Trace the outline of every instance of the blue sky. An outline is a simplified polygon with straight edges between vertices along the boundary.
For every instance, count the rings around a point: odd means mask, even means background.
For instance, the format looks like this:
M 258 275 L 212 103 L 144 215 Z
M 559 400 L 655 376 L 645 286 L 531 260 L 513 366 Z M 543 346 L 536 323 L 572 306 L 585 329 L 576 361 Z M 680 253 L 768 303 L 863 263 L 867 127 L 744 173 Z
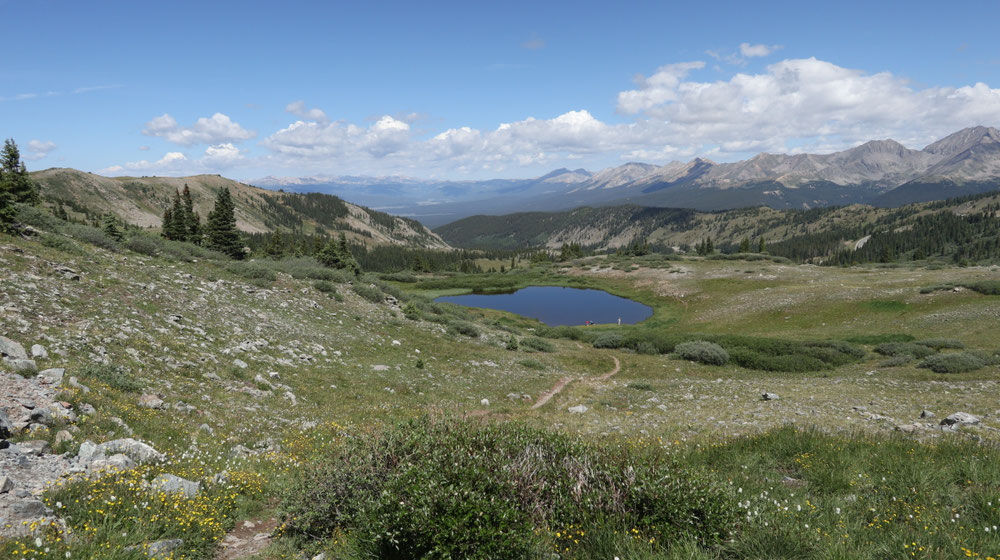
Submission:
M 874 138 L 892 137 L 916 149 L 943 135 L 972 124 L 1000 125 L 1000 39 L 995 31 L 1000 8 L 997 2 L 775 3 L 755 7 L 752 3 L 424 2 L 236 2 L 67 2 L 36 0 L 0 0 L 7 52 L 0 63 L 0 134 L 18 141 L 31 169 L 66 166 L 113 175 L 219 173 L 242 180 L 275 175 L 404 175 L 429 178 L 527 177 L 560 167 L 597 169 L 634 160 L 662 163 L 699 156 L 729 162 L 758 152 L 833 151 Z

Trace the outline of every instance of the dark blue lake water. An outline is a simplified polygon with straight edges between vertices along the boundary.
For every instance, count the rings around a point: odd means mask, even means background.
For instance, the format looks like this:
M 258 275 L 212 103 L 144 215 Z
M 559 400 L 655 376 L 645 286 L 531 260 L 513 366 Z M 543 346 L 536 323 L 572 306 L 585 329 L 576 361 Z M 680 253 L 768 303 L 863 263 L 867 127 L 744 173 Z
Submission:
M 583 325 L 588 321 L 596 323 L 616 323 L 620 317 L 622 324 L 634 324 L 651 316 L 653 311 L 649 306 L 599 290 L 561 287 L 532 286 L 507 294 L 474 294 L 438 297 L 435 301 L 453 303 L 465 306 L 501 310 L 537 319 L 549 326 Z

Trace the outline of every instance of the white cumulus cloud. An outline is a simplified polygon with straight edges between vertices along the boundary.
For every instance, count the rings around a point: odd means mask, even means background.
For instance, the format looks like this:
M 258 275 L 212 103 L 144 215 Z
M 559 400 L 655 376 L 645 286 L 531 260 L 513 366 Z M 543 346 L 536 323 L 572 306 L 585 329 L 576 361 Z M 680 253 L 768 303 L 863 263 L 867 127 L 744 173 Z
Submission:
M 739 47 L 741 56 L 748 58 L 766 56 L 782 48 L 780 45 L 770 45 L 761 44 L 753 45 L 744 41 Z
M 317 108 L 307 109 L 304 101 L 299 100 L 288 104 L 285 109 L 287 112 L 306 120 L 310 120 L 320 122 L 327 122 L 328 118 L 326 114 L 323 110 Z
M 386 114 L 370 126 L 365 127 L 339 122 L 296 121 L 287 127 L 276 132 L 263 141 L 264 146 L 279 154 L 295 158 L 314 159 L 344 157 L 360 154 L 381 158 L 399 151 L 410 141 L 410 125 Z
M 239 149 L 231 143 L 225 143 L 207 147 L 201 161 L 206 166 L 219 169 L 231 167 L 244 159 Z
M 57 145 L 51 141 L 42 141 L 33 139 L 28 142 L 27 147 L 27 154 L 25 155 L 25 159 L 32 160 L 37 160 L 45 158 L 53 151 L 57 149 Z
M 168 141 L 183 146 L 189 146 L 197 144 L 217 144 L 227 142 L 236 142 L 256 137 L 256 132 L 245 129 L 226 115 L 221 113 L 216 113 L 210 117 L 202 117 L 190 126 L 180 126 L 176 120 L 170 115 L 165 113 L 148 121 L 143 130 L 144 135 L 163 138 Z
M 167 152 L 163 157 L 156 161 L 141 160 L 133 162 L 129 162 L 122 165 L 115 165 L 99 170 L 98 173 L 109 175 L 123 172 L 140 171 L 159 173 L 176 173 L 180 168 L 188 159 L 182 152 Z

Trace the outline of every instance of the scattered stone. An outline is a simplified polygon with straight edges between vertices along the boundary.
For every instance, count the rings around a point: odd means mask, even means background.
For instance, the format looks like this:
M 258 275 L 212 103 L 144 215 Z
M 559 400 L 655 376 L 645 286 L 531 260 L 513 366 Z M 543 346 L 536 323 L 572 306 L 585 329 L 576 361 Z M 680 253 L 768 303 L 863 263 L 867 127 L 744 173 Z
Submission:
M 31 357 L 37 359 L 48 359 L 48 353 L 44 346 L 38 344 L 34 344 L 31 348 Z
M 214 429 L 206 423 L 204 423 L 199 426 L 199 430 L 207 433 L 210 435 L 214 435 Z
M 291 392 L 289 391 L 285 391 L 283 395 L 283 397 L 289 400 L 293 406 L 297 405 L 297 399 L 295 395 Z
M 173 552 L 183 546 L 183 539 L 169 539 L 152 542 L 147 545 L 135 545 L 124 548 L 128 552 L 138 551 L 144 551 L 147 557 L 151 560 L 164 559 L 174 557 Z
M 516 401 L 519 400 L 528 401 L 532 400 L 531 395 L 524 393 L 509 393 L 505 396 L 510 400 Z
M 971 414 L 963 412 L 956 412 L 941 420 L 940 425 L 944 426 L 967 425 L 977 425 L 981 422 L 979 418 Z
M 122 453 L 126 455 L 130 458 L 140 463 L 145 463 L 164 460 L 165 456 L 146 443 L 130 438 L 124 438 L 103 443 L 97 446 L 95 454 L 111 455 L 112 454 Z
M 33 499 L 19 501 L 12 506 L 12 511 L 16 520 L 36 519 L 47 516 L 50 512 L 43 502 Z
M 163 400 L 156 395 L 152 394 L 143 394 L 138 400 L 138 406 L 144 408 L 161 410 L 166 408 Z
M 182 493 L 189 498 L 196 496 L 200 490 L 200 483 L 192 481 L 170 474 L 161 474 L 152 481 L 152 487 L 168 493 L 174 493 L 178 492 Z
M 57 446 L 65 442 L 69 442 L 73 441 L 74 437 L 69 431 L 65 430 L 60 430 L 56 435 L 54 439 L 54 444 Z
M 390 369 L 389 366 L 385 365 L 373 365 L 372 368 L 373 371 L 387 371 Z
M 64 376 L 65 370 L 64 368 L 51 368 L 41 371 L 38 375 L 39 380 L 52 385 L 61 385 Z
M 24 441 L 18 442 L 17 446 L 20 448 L 21 452 L 27 455 L 38 456 L 45 454 L 50 450 L 50 446 L 48 442 L 44 440 L 30 440 L 28 441 Z
M 763 392 L 762 395 L 762 400 L 767 401 L 773 401 L 778 400 L 780 399 L 779 395 L 775 394 L 776 393 Z
M 928 410 L 922 410 L 920 414 L 920 418 L 934 418 L 936 415 L 932 412 Z
M 47 426 L 52 426 L 55 422 L 51 412 L 45 409 L 37 408 L 31 412 L 29 417 L 30 421 Z
M 913 433 L 919 429 L 919 426 L 915 424 L 906 424 L 904 425 L 899 425 L 895 426 L 895 430 L 904 433 Z
M 4 475 L 0 475 L 0 494 L 7 493 L 14 489 L 14 484 L 12 480 L 8 477 Z
M 53 269 L 55 273 L 61 275 L 65 279 L 73 281 L 79 281 L 81 277 L 79 273 L 72 269 L 64 266 L 58 266 Z
M 86 386 L 79 383 L 78 379 L 74 376 L 69 377 L 69 383 L 70 387 L 77 389 L 84 393 L 89 393 L 90 391 L 89 387 Z
M 13 359 L 7 358 L 6 362 L 15 373 L 22 374 L 30 374 L 37 371 L 37 365 L 35 361 L 30 359 Z
M 16 359 L 28 359 L 28 356 L 22 345 L 10 339 L 0 335 L 0 356 Z
M 233 361 L 233 365 L 241 369 L 246 369 L 250 366 L 244 361 L 240 359 L 236 359 Z
M 96 414 L 96 410 L 94 406 L 88 403 L 82 403 L 80 406 L 80 413 L 88 416 L 92 416 Z
M 0 409 L 0 438 L 6 438 L 11 436 L 14 430 L 14 427 L 10 420 L 2 409 Z
M 132 468 L 135 466 L 135 462 L 130 458 L 127 455 L 119 453 L 106 458 L 99 458 L 94 460 L 91 464 L 91 469 L 95 471 L 104 470 L 127 470 Z
M 568 408 L 568 412 L 575 414 L 583 414 L 589 410 L 587 406 L 581 404 L 574 406 Z
M 490 405 L 490 401 L 488 399 L 484 398 L 480 401 L 481 406 L 487 407 Z
M 209 379 L 215 381 L 221 381 L 221 377 L 216 374 L 213 372 L 208 372 L 203 374 L 203 376 L 207 379 Z

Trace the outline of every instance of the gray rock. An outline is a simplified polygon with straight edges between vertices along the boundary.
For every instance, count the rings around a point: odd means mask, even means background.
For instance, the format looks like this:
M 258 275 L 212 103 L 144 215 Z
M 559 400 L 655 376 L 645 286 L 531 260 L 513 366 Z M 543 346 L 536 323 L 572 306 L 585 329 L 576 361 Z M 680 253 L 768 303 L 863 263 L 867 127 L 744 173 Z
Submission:
M 92 442 L 88 441 L 84 441 L 80 446 L 77 457 L 78 461 L 83 464 L 90 463 L 98 453 L 98 446 Z
M 372 368 L 373 371 L 387 371 L 390 369 L 389 366 L 385 365 L 373 365 Z
M 208 372 L 203 374 L 204 378 L 216 381 L 221 381 L 221 377 L 216 374 L 213 372 Z
M 152 488 L 160 490 L 169 493 L 174 493 L 179 492 L 190 498 L 196 496 L 200 490 L 200 482 L 191 481 L 171 474 L 161 474 L 152 481 Z
M 86 386 L 79 383 L 77 378 L 74 376 L 69 377 L 69 386 L 73 388 L 77 389 L 85 393 L 89 393 L 90 391 L 89 387 Z
M 161 410 L 165 408 L 165 405 L 163 400 L 157 396 L 152 394 L 143 394 L 138 400 L 138 406 L 144 408 Z
M 244 361 L 240 359 L 236 359 L 233 361 L 233 365 L 241 369 L 245 369 L 248 368 L 248 364 Z
M 211 426 L 206 423 L 204 423 L 199 426 L 199 431 L 203 431 L 211 435 L 214 435 L 214 430 Z
M 779 395 L 773 393 L 765 392 L 763 393 L 762 394 L 762 400 L 767 401 L 773 401 L 778 400 L 780 399 Z
M 38 456 L 42 455 L 50 450 L 50 447 L 48 442 L 44 440 L 32 440 L 28 441 L 22 441 L 18 443 L 18 447 L 20 448 L 21 452 L 27 455 L 31 455 Z
M 48 359 L 48 353 L 44 346 L 38 344 L 34 344 L 31 348 L 31 357 L 38 359 Z
M 173 552 L 183 546 L 183 539 L 169 539 L 152 542 L 146 545 L 135 545 L 124 548 L 129 552 L 140 551 L 145 553 L 150 560 L 163 559 L 173 557 Z
M 65 368 L 51 368 L 41 371 L 38 375 L 39 380 L 52 385 L 61 385 L 65 372 Z
M 4 475 L 0 475 L 0 494 L 7 493 L 14 489 L 14 484 L 12 480 L 8 477 Z
M 895 430 L 904 433 L 913 433 L 917 431 L 920 427 L 915 424 L 907 424 L 895 426 Z
M 30 374 L 37 371 L 37 365 L 35 361 L 30 359 L 14 359 L 6 358 L 5 361 L 14 372 L 20 374 Z
M 581 404 L 574 406 L 568 408 L 568 412 L 575 414 L 583 414 L 589 410 L 587 406 Z
M 920 414 L 920 418 L 934 418 L 936 415 L 932 412 L 928 410 L 922 410 Z
M 22 345 L 10 339 L 0 335 L 0 356 L 9 357 L 15 359 L 28 359 L 28 356 Z
M 108 470 L 127 470 L 133 468 L 136 463 L 126 455 L 119 453 L 108 457 L 95 459 L 90 465 L 91 471 Z
M 6 438 L 11 436 L 14 430 L 14 426 L 3 410 L 4 409 L 0 409 L 0 438 Z
M 944 426 L 967 425 L 977 425 L 981 422 L 979 418 L 971 414 L 963 412 L 956 412 L 941 420 L 940 425 Z
M 73 441 L 74 437 L 69 431 L 65 430 L 61 430 L 55 435 L 54 442 L 56 446 L 60 445 L 61 443 Z
M 96 454 L 111 455 L 121 453 L 125 455 L 139 463 L 145 463 L 165 460 L 165 456 L 147 444 L 132 438 L 124 438 L 103 443 L 97 446 Z
M 55 422 L 55 421 L 51 412 L 45 409 L 39 408 L 34 409 L 29 416 L 30 421 L 47 426 L 52 426 Z
M 12 510 L 15 519 L 19 520 L 32 519 L 44 517 L 50 513 L 44 503 L 38 500 L 31 499 L 18 502 L 13 505 Z
M 88 403 L 82 403 L 80 406 L 80 413 L 88 416 L 92 416 L 96 414 L 96 410 L 94 406 Z

